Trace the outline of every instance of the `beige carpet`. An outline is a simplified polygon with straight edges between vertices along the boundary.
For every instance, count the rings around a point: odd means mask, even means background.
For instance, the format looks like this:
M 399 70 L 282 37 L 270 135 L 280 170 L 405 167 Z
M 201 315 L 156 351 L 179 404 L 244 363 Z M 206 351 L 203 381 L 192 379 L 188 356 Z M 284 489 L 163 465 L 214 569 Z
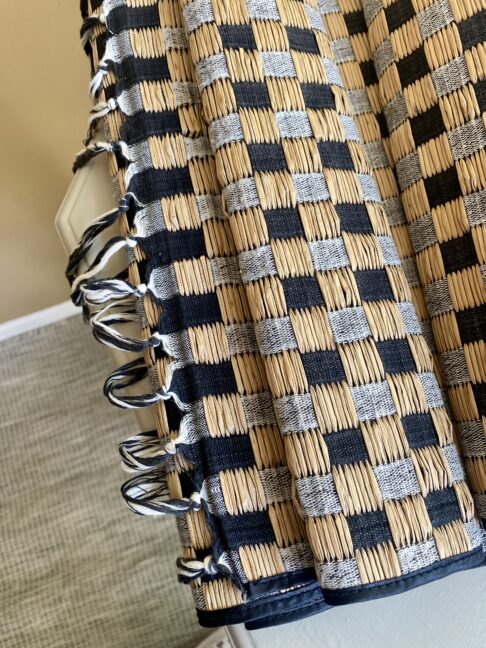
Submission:
M 89 328 L 77 317 L 73 317 L 0 343 L 0 441 L 0 645 L 4 648 L 188 648 L 195 645 L 206 633 L 198 627 L 189 590 L 177 583 L 175 564 L 180 545 L 173 519 L 144 519 L 128 511 L 118 491 L 123 478 L 117 451 L 117 442 L 137 430 L 133 414 L 112 408 L 100 394 L 103 381 L 110 368 L 106 350 L 93 340 Z

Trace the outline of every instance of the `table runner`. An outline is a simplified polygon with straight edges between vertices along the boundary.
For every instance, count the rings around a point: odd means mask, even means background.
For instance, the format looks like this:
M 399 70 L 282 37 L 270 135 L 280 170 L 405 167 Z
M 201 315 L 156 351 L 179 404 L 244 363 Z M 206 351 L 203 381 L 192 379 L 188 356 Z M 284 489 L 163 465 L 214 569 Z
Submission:
M 406 218 L 412 221 L 403 183 L 399 193 L 390 159 L 395 163 L 382 114 L 393 124 L 395 105 L 382 107 L 372 66 L 370 35 L 363 26 L 372 9 L 294 1 L 110 1 L 83 6 L 83 36 L 94 62 L 92 92 L 98 97 L 91 123 L 103 117 L 108 141 L 89 143 L 76 160 L 75 169 L 99 152 L 109 152 L 120 208 L 98 219 L 85 234 L 68 267 L 75 302 L 82 303 L 98 337 L 107 344 L 145 354 L 111 374 L 104 391 L 114 404 L 127 407 L 156 406 L 158 430 L 128 439 L 120 448 L 126 468 L 137 473 L 121 490 L 133 510 L 144 514 L 177 514 L 184 553 L 178 564 L 182 581 L 191 581 L 200 622 L 209 626 L 244 621 L 253 628 L 316 613 L 331 605 L 392 593 L 482 561 L 481 533 L 434 371 L 434 363 L 416 315 L 417 308 L 437 361 L 447 362 L 431 304 L 429 264 L 417 251 L 418 281 Z M 481 502 L 482 483 L 481 430 L 471 425 L 460 428 L 468 444 L 470 478 Z M 78 267 L 102 230 L 119 219 L 122 235 L 107 243 L 87 270 Z M 130 262 L 126 273 L 114 278 L 96 278 L 111 255 L 127 249 Z M 467 393 L 478 394 L 481 342 L 467 340 L 462 353 L 476 368 Z M 123 395 L 123 389 L 149 373 L 155 391 L 138 397 Z M 122 335 L 118 325 L 134 318 L 142 323 L 145 335 L 139 341 Z M 440 181 L 425 187 L 447 204 Z M 480 260 L 481 228 L 474 236 Z M 477 317 L 473 326 L 478 338 L 482 318 Z

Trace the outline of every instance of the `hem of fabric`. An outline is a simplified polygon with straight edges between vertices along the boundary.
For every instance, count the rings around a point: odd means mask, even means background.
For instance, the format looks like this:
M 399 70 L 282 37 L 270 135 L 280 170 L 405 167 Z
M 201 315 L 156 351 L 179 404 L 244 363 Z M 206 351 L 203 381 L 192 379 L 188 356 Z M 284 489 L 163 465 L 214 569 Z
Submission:
M 313 567 L 259 579 L 256 581 L 252 581 L 246 584 L 245 588 L 250 598 L 263 596 L 267 594 L 272 595 L 284 590 L 308 585 L 315 582 L 315 571 Z
M 485 554 L 483 549 L 483 557 L 482 561 L 479 562 L 471 567 L 471 569 L 475 569 L 479 568 L 484 567 L 486 566 L 486 552 Z
M 245 623 L 245 628 L 248 630 L 255 630 L 272 627 L 300 620 L 320 613 L 329 609 L 332 607 L 320 601 L 318 602 L 309 604 L 292 611 L 289 611 L 270 615 L 263 618 L 249 621 Z
M 458 571 L 467 570 L 484 564 L 485 555 L 481 546 L 474 550 L 463 555 L 459 558 L 452 558 L 441 561 L 438 566 L 426 568 L 417 571 L 412 574 L 389 581 L 383 581 L 362 586 L 358 588 L 350 588 L 339 590 L 331 590 L 323 588 L 324 597 L 327 603 L 334 606 L 382 598 L 404 592 L 433 581 L 438 580 Z
M 316 582 L 295 590 L 275 594 L 264 599 L 248 601 L 242 605 L 229 609 L 210 611 L 197 610 L 199 624 L 204 627 L 216 627 L 241 623 L 248 624 L 247 629 L 254 629 L 274 626 L 304 618 L 315 614 L 330 608 L 324 598 L 323 591 Z

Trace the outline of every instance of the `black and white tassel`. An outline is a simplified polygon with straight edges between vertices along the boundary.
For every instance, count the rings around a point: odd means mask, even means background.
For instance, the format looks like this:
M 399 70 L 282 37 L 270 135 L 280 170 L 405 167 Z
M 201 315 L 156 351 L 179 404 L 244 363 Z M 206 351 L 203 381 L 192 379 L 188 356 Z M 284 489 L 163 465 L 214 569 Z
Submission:
M 178 437 L 160 439 L 156 431 L 142 432 L 129 438 L 120 444 L 119 450 L 125 467 L 128 471 L 138 473 L 122 486 L 122 494 L 131 510 L 140 515 L 180 515 L 202 509 L 201 493 L 195 491 L 190 497 L 171 499 L 164 464 L 176 455 L 180 447 L 191 442 L 191 432 L 187 405 L 171 387 L 174 373 L 181 363 L 175 358 L 166 369 L 165 383 L 157 392 L 135 396 L 123 396 L 120 392 L 146 378 L 148 374 L 148 368 L 142 356 L 114 370 L 108 377 L 104 386 L 104 394 L 113 405 L 125 408 L 147 407 L 163 400 L 172 400 L 181 412 L 187 412 L 181 419 Z M 156 332 L 147 340 L 140 340 L 122 335 L 114 326 L 137 321 L 136 300 L 144 296 L 148 289 L 145 283 L 135 286 L 127 281 L 126 274 L 106 278 L 97 276 L 107 265 L 112 257 L 125 248 L 135 248 L 138 244 L 136 236 L 117 236 L 108 241 L 97 254 L 86 270 L 76 276 L 78 269 L 102 232 L 115 223 L 119 215 L 128 211 L 130 198 L 143 208 L 133 195 L 128 194 L 120 202 L 119 207 L 101 216 L 88 227 L 70 257 L 67 272 L 72 288 L 72 299 L 77 304 L 82 304 L 86 316 L 91 322 L 96 337 L 107 345 L 129 351 L 142 352 L 149 346 L 160 346 L 168 356 L 174 357 L 171 337 Z M 105 152 L 119 154 L 132 163 L 129 146 L 124 141 L 108 142 L 92 142 L 98 120 L 120 107 L 118 99 L 100 101 L 92 108 L 88 124 L 88 135 L 85 148 L 76 157 L 73 170 L 79 169 L 95 156 Z M 177 561 L 180 581 L 187 582 L 204 576 L 231 575 L 231 571 L 224 557 L 206 556 L 203 561 L 181 558 Z M 123 0 L 103 0 L 99 14 L 88 16 L 83 23 L 81 36 L 83 45 L 88 45 L 98 25 L 105 25 L 110 36 L 107 18 L 110 11 L 122 5 Z M 106 40 L 105 50 L 90 84 L 91 96 L 97 96 L 103 86 L 104 78 L 114 66 L 115 59 L 112 38 Z
M 137 240 L 132 237 L 126 237 L 118 236 L 112 238 L 106 243 L 86 270 L 73 278 L 71 285 L 71 297 L 74 303 L 78 305 L 80 297 L 79 293 L 81 285 L 88 280 L 94 278 L 107 265 L 111 258 L 121 250 L 128 247 L 135 248 L 138 244 Z
M 79 287 L 79 291 L 82 295 L 83 301 L 90 305 L 100 305 L 106 303 L 111 300 L 125 300 L 128 298 L 142 298 L 148 290 L 146 284 L 142 284 L 134 285 L 121 279 L 97 279 L 99 280 L 87 281 Z
M 153 393 L 134 396 L 123 396 L 119 394 L 120 391 L 143 380 L 148 374 L 148 368 L 143 358 L 139 358 L 118 368 L 109 375 L 104 385 L 104 394 L 110 402 L 120 408 L 133 409 L 148 407 L 161 401 L 172 400 L 181 411 L 188 411 L 188 405 L 181 401 L 178 395 L 167 386 L 165 388 Z
M 179 580 L 184 583 L 188 583 L 204 576 L 231 575 L 231 570 L 222 556 L 216 561 L 212 556 L 208 555 L 202 561 L 193 559 L 186 559 L 181 557 L 177 559 L 177 566 L 179 570 Z
M 98 238 L 102 233 L 116 222 L 121 215 L 127 213 L 132 202 L 139 207 L 144 207 L 136 198 L 133 193 L 129 192 L 122 197 L 117 207 L 104 213 L 93 221 L 85 230 L 78 243 L 70 255 L 66 271 L 66 275 L 71 284 L 74 279 L 76 271 L 81 262 L 85 260 L 87 255 Z
M 103 214 L 91 223 L 85 230 L 77 245 L 72 252 L 69 258 L 66 273 L 67 278 L 71 281 L 74 279 L 76 270 L 81 262 L 85 259 L 94 242 L 101 233 L 116 222 L 120 215 L 120 210 L 118 207 Z
M 82 46 L 86 47 L 87 43 L 94 38 L 94 30 L 101 25 L 106 27 L 106 14 L 102 11 L 98 14 L 93 14 L 85 18 L 81 27 L 80 32 L 80 37 Z
M 138 353 L 142 352 L 146 349 L 160 345 L 160 340 L 155 337 L 144 339 L 135 338 L 124 335 L 114 326 L 130 323 L 139 323 L 139 318 L 134 308 L 121 311 L 118 309 L 127 307 L 127 302 L 134 302 L 130 298 L 119 302 L 111 303 L 90 315 L 89 320 L 93 328 L 93 333 L 98 340 L 107 346 L 125 351 Z
M 169 515 L 181 515 L 193 511 L 198 511 L 201 507 L 201 498 L 199 494 L 195 492 L 188 498 L 171 499 L 165 476 L 162 472 L 137 476 L 124 483 L 121 489 L 122 495 L 132 511 L 140 515 L 160 516 Z
M 180 434 L 175 438 L 160 438 L 156 430 L 139 433 L 128 438 L 119 445 L 119 451 L 122 458 L 123 468 L 128 472 L 134 472 L 151 470 L 166 462 L 169 458 L 174 456 L 177 453 L 179 446 L 189 443 L 188 427 L 181 423 Z
M 121 141 L 106 142 L 102 141 L 98 141 L 88 144 L 86 147 L 76 154 L 72 169 L 74 173 L 86 165 L 92 159 L 103 153 L 120 153 L 127 161 L 131 162 L 129 147 L 125 142 Z

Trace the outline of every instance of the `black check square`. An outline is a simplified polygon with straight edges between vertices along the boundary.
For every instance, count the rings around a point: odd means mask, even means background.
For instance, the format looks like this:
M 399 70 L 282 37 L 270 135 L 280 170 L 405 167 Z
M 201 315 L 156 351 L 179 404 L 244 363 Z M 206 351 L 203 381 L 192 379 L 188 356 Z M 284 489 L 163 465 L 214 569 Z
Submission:
M 353 545 L 355 549 L 363 549 L 376 546 L 391 540 L 391 534 L 386 515 L 384 511 L 375 511 L 353 516 L 346 518 L 350 531 Z
M 453 273 L 468 267 L 474 266 L 479 262 L 471 232 L 467 232 L 462 236 L 458 238 L 454 238 L 446 242 L 440 244 L 440 247 L 445 270 L 447 274 Z
M 472 388 L 478 412 L 480 418 L 486 416 L 486 383 L 482 383 L 472 384 Z
M 204 480 L 204 475 L 202 471 L 199 466 L 189 471 L 179 472 L 179 480 L 181 488 L 182 496 L 188 498 L 191 496 L 195 489 L 199 490 L 202 488 Z
M 223 515 L 213 519 L 219 527 L 222 535 L 226 539 L 229 550 L 237 550 L 240 546 L 250 545 L 271 544 L 275 542 L 275 535 L 267 511 L 258 511 L 237 515 Z
M 484 4 L 482 4 L 482 11 L 478 11 L 465 20 L 458 21 L 457 26 L 459 30 L 460 37 L 463 50 L 468 50 L 480 44 L 482 44 L 485 39 L 486 19 L 486 12 L 484 9 Z
M 484 335 L 484 322 L 486 322 L 486 304 L 483 304 L 475 308 L 469 308 L 456 312 L 456 318 L 462 343 L 464 345 L 483 339 Z
M 205 252 L 205 243 L 204 236 L 201 229 L 188 229 L 183 231 L 173 231 L 163 230 L 152 234 L 144 238 L 139 238 L 139 245 L 147 254 L 149 258 L 147 264 L 151 270 L 155 268 L 169 264 L 170 262 L 201 257 Z
M 383 112 L 375 113 L 375 117 L 377 122 L 379 126 L 380 132 L 381 137 L 384 139 L 388 138 L 390 135 L 386 118 Z
M 307 378 L 310 385 L 333 383 L 344 381 L 346 378 L 341 359 L 338 352 L 331 350 L 319 351 L 308 353 L 303 353 L 301 357 Z
M 313 275 L 308 277 L 302 277 L 290 278 L 282 280 L 288 310 L 298 310 L 316 306 L 323 306 L 323 298 L 317 280 Z
M 359 429 L 349 429 L 333 432 L 325 436 L 325 440 L 328 450 L 330 460 L 332 465 L 341 465 L 361 462 L 365 461 L 369 458 L 362 434 Z
M 419 448 L 438 444 L 438 439 L 433 420 L 430 414 L 425 413 L 423 414 L 413 414 L 407 415 L 402 418 L 402 424 L 406 434 L 408 442 L 411 448 Z
M 345 142 L 326 141 L 319 141 L 317 145 L 323 167 L 354 170 L 353 161 L 347 145 Z
M 297 27 L 287 26 L 286 28 L 290 49 L 292 50 L 310 53 L 319 53 L 319 49 L 316 40 L 312 31 L 308 29 L 298 28 Z
M 360 10 L 343 14 L 345 23 L 350 36 L 365 33 L 367 32 L 367 27 L 364 12 Z
M 253 170 L 254 171 L 270 171 L 283 170 L 287 168 L 285 157 L 281 144 L 277 143 L 259 143 L 257 144 L 248 144 L 248 150 Z
M 157 301 L 161 307 L 162 313 L 158 325 L 158 331 L 161 333 L 175 333 L 191 327 L 196 327 L 208 324 L 216 323 L 221 321 L 221 310 L 215 293 L 208 293 L 204 295 L 185 295 Z
M 234 435 L 225 437 L 204 437 L 195 444 L 189 444 L 185 447 L 184 452 L 190 462 L 193 458 L 194 467 L 200 467 L 202 471 L 205 475 L 213 475 L 225 470 L 246 468 L 254 465 L 254 456 L 249 435 Z
M 428 74 L 430 70 L 423 47 L 420 47 L 407 56 L 397 61 L 396 64 L 401 82 L 404 87 L 410 85 Z
M 386 271 L 381 269 L 374 269 L 370 270 L 366 270 L 356 271 L 355 277 L 359 292 L 362 301 L 370 301 L 391 300 L 393 299 L 393 295 Z
M 272 238 L 296 238 L 305 236 L 301 220 L 297 210 L 293 208 L 281 208 L 279 209 L 263 211 L 269 235 Z
M 442 172 L 423 180 L 429 203 L 431 209 L 439 205 L 444 204 L 457 198 L 462 195 L 462 193 L 456 168 L 453 166 Z
M 183 414 L 178 406 L 171 400 L 167 400 L 165 403 L 165 411 L 167 420 L 168 430 L 175 430 L 179 429 Z
M 371 86 L 378 82 L 378 79 L 375 66 L 372 60 L 367 60 L 369 61 L 364 61 L 359 63 L 360 70 L 362 74 L 365 86 Z
M 346 231 L 352 233 L 363 233 L 372 232 L 372 226 L 366 207 L 362 204 L 341 203 L 335 205 L 335 208 L 340 220 L 340 226 L 342 231 Z
M 327 109 L 325 108 L 334 109 L 335 107 L 335 100 L 330 85 L 323 85 L 316 83 L 303 83 L 301 86 L 303 96 L 306 107 L 310 109 Z
M 415 16 L 416 13 L 411 0 L 398 0 L 385 7 L 385 15 L 388 26 L 390 32 L 394 31 L 399 28 Z
M 416 147 L 420 146 L 428 141 L 437 137 L 446 131 L 444 125 L 441 111 L 438 105 L 434 105 L 426 111 L 410 119 L 410 124 Z
M 250 25 L 240 24 L 242 25 L 221 25 L 219 29 L 222 40 L 223 47 L 226 49 L 256 49 L 256 44 L 252 29 Z
M 266 84 L 263 82 L 241 82 L 232 84 L 236 101 L 239 107 L 244 108 L 268 108 L 271 104 Z
M 425 503 L 433 527 L 439 527 L 454 521 L 462 519 L 460 510 L 456 495 L 452 488 L 444 488 L 446 489 L 431 492 L 425 498 Z
M 184 402 L 193 402 L 204 397 L 236 393 L 237 387 L 232 364 L 228 361 L 222 361 L 216 364 L 189 364 L 180 369 L 174 371 L 172 382 L 174 386 L 174 390 Z
M 417 370 L 407 339 L 391 340 L 386 340 L 376 343 L 384 368 L 385 372 L 389 374 L 407 372 L 413 372 Z
M 486 111 L 486 78 L 478 80 L 478 82 L 474 86 L 476 96 L 479 108 L 481 113 Z

